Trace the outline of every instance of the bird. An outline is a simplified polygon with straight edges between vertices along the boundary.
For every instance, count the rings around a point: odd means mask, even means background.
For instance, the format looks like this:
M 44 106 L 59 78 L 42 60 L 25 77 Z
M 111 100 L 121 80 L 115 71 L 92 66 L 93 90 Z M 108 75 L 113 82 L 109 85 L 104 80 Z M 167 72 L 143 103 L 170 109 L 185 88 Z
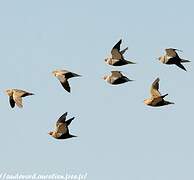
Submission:
M 53 138 L 60 139 L 66 139 L 74 137 L 78 137 L 74 135 L 72 135 L 69 133 L 69 129 L 68 127 L 72 121 L 72 119 L 73 121 L 75 117 L 69 118 L 71 119 L 66 120 L 68 112 L 67 114 L 67 112 L 63 114 L 57 121 L 55 126 L 55 130 L 54 131 L 50 131 L 48 134 L 52 136 Z
M 121 71 L 111 71 L 111 75 L 108 75 L 107 77 L 107 75 L 103 77 L 104 80 L 113 85 L 116 85 L 128 82 L 129 81 L 134 81 L 132 80 L 131 80 L 122 74 Z
M 15 103 L 19 108 L 23 108 L 22 102 L 22 98 L 27 96 L 34 95 L 34 94 L 23 90 L 17 89 L 8 89 L 7 88 L 6 93 L 9 97 L 10 106 L 13 108 L 15 107 Z
M 113 66 L 121 66 L 129 64 L 136 64 L 136 63 L 126 60 L 125 60 L 123 56 L 124 54 L 128 49 L 128 47 L 124 49 L 121 52 L 120 50 L 120 46 L 122 42 L 122 39 L 120 39 L 112 49 L 111 51 L 111 55 L 107 58 L 105 60 L 106 63 Z
M 71 90 L 68 80 L 69 79 L 73 77 L 77 77 L 82 76 L 75 73 L 71 72 L 67 70 L 54 70 L 56 71 L 52 71 L 52 74 L 57 77 L 63 87 L 66 91 L 70 93 L 71 91 Z
M 168 94 L 161 95 L 161 93 L 159 91 L 159 83 L 160 79 L 158 78 L 156 78 L 156 79 L 152 84 L 150 89 L 151 97 L 152 98 L 146 99 L 144 101 L 145 104 L 151 106 L 156 107 L 172 104 L 173 104 L 175 103 L 164 100 L 164 96 L 165 98 Z
M 178 51 L 182 52 L 183 51 L 173 48 L 167 48 L 169 49 L 165 49 L 166 53 L 165 55 L 161 56 L 158 58 L 160 62 L 162 62 L 164 64 L 170 65 L 174 64 L 185 71 L 187 71 L 185 67 L 180 63 L 183 63 L 190 62 L 189 60 L 181 59 L 177 53 L 176 51 Z

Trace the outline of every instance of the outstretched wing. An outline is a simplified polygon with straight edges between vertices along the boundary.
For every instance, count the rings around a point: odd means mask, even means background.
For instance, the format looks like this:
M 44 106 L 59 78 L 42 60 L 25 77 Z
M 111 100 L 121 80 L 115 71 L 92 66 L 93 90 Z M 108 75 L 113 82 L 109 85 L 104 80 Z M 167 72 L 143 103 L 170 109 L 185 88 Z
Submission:
M 66 122 L 66 118 L 68 113 L 66 111 L 58 120 L 56 123 L 56 125 L 59 123 L 65 123 Z
M 33 94 L 26 91 L 18 89 L 14 89 L 14 94 L 19 97 L 24 97 L 28 95 L 29 95 Z
M 68 133 L 68 129 L 66 121 L 67 113 L 68 112 L 65 113 L 60 117 L 56 123 L 56 132 L 59 133 L 63 134 Z
M 120 52 L 120 47 L 122 40 L 121 40 L 112 48 L 111 53 L 113 59 L 122 59 L 123 58 L 121 53 Z
M 67 79 L 66 79 L 64 75 L 58 75 L 57 77 L 59 80 L 61 84 L 66 91 L 70 92 L 70 86 Z
M 176 53 L 176 49 L 170 48 L 166 49 L 165 48 L 166 54 L 166 55 L 172 58 L 178 57 L 178 54 Z
M 69 92 L 70 94 L 71 89 L 68 81 L 66 79 L 63 83 L 62 81 L 61 84 L 65 90 Z
M 112 49 L 118 49 L 116 50 L 120 51 L 120 46 L 122 42 L 122 39 L 120 39 L 119 42 L 116 43 Z
M 10 106 L 13 108 L 15 107 L 15 101 L 14 101 L 12 96 L 9 97 Z
M 13 99 L 18 107 L 21 108 L 23 107 L 22 102 L 22 97 L 20 96 L 16 93 L 13 94 Z
M 112 77 L 116 78 L 120 78 L 124 76 L 122 74 L 120 71 L 111 71 L 112 75 Z
M 73 117 L 71 118 L 66 121 L 66 125 L 69 126 L 72 121 L 73 121 L 75 117 Z
M 123 55 L 128 49 L 128 47 L 127 47 L 121 51 L 119 52 Z
M 62 134 L 68 134 L 69 132 L 69 130 L 66 124 L 67 123 L 58 123 L 58 125 L 56 127 L 56 132 Z
M 159 80 L 161 79 L 158 78 L 152 83 L 150 91 L 152 97 L 157 98 L 155 97 L 160 97 L 161 95 L 159 91 Z
M 119 79 L 120 81 L 123 77 L 123 76 L 120 71 L 111 71 L 112 75 L 111 73 L 111 84 L 116 84 L 114 83 L 119 84 L 120 83 Z

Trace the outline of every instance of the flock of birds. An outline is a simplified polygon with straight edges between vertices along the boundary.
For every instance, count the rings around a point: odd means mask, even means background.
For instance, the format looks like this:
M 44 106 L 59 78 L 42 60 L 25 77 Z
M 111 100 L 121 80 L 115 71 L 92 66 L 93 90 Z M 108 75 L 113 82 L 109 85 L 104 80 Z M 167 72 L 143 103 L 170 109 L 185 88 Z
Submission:
M 66 112 L 58 119 L 55 125 L 55 130 L 50 132 L 48 134 L 57 139 L 65 139 L 69 138 L 76 137 L 75 135 L 71 135 L 69 132 L 69 128 L 68 127 L 72 121 L 75 117 L 71 118 L 67 120 L 67 112 Z M 164 99 L 168 94 L 161 95 L 159 91 L 159 78 L 156 78 L 156 79 L 152 84 L 150 89 L 151 97 L 147 99 L 144 100 L 144 104 L 155 107 L 167 105 L 171 104 L 175 104 L 173 102 L 169 102 Z M 121 66 L 129 64 L 137 64 L 134 62 L 129 61 L 124 58 L 124 54 L 128 49 L 128 47 L 120 51 L 120 47 L 123 40 L 119 40 L 119 42 L 115 44 L 111 51 L 111 55 L 107 58 L 105 60 L 106 63 L 113 66 Z M 177 49 L 171 48 L 167 48 L 169 49 L 165 49 L 166 53 L 166 54 L 158 58 L 161 63 L 169 65 L 173 65 L 173 64 L 186 71 L 186 70 L 182 63 L 190 62 L 189 60 L 181 59 L 177 53 L 176 51 L 182 51 Z M 34 94 L 23 90 L 17 89 L 9 89 L 5 91 L 7 92 L 6 93 L 9 97 L 9 102 L 11 107 L 14 108 L 15 104 L 20 108 L 24 107 L 23 106 L 22 102 L 22 98 L 27 96 L 34 95 Z M 56 77 L 57 77 L 63 87 L 66 91 L 70 93 L 71 89 L 68 81 L 70 78 L 82 76 L 75 73 L 71 72 L 67 70 L 56 70 L 51 73 Z M 111 84 L 112 85 L 117 85 L 125 83 L 132 80 L 125 76 L 119 71 L 111 71 L 111 75 L 104 76 L 104 80 Z

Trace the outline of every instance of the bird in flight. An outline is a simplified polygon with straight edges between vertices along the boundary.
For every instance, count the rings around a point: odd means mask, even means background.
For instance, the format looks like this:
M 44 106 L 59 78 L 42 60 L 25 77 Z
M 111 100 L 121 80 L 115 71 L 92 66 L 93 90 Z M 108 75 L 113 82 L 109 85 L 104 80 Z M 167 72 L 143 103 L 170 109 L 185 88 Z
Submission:
M 144 100 L 144 102 L 146 105 L 153 106 L 162 106 L 171 104 L 175 104 L 172 102 L 171 102 L 164 100 L 164 96 L 165 97 L 169 94 L 161 95 L 161 93 L 159 91 L 159 80 L 161 79 L 157 78 L 152 84 L 150 89 L 151 97 L 148 99 Z
M 66 121 L 67 113 L 67 112 L 63 114 L 57 121 L 55 126 L 55 130 L 50 132 L 49 131 L 49 135 L 50 135 L 55 138 L 58 139 L 66 139 L 74 137 L 76 137 L 78 136 L 72 135 L 69 133 L 69 129 L 68 127 L 72 121 L 75 117 L 71 118 L 67 120 Z
M 122 42 L 122 40 L 118 40 L 120 41 L 112 48 L 110 57 L 106 58 L 105 61 L 108 64 L 114 66 L 120 66 L 130 64 L 136 64 L 136 63 L 126 60 L 125 60 L 123 56 L 124 54 L 128 49 L 128 47 L 124 49 L 121 52 L 120 50 L 120 46 Z
M 69 79 L 73 77 L 77 77 L 82 76 L 75 73 L 69 72 L 71 71 L 63 70 L 56 70 L 51 73 L 55 76 L 56 76 L 65 90 L 70 93 L 71 91 L 71 90 L 68 80 Z
M 125 76 L 119 71 L 111 71 L 111 75 L 107 75 L 103 77 L 104 80 L 113 85 L 116 85 L 128 82 L 129 81 L 133 81 L 131 80 Z
M 23 106 L 22 102 L 22 98 L 27 96 L 34 95 L 34 94 L 23 90 L 15 89 L 10 89 L 6 90 L 6 93 L 9 97 L 10 106 L 13 108 L 15 107 L 15 104 L 20 108 L 24 107 Z
M 173 64 L 186 71 L 186 69 L 183 65 L 182 63 L 190 62 L 189 60 L 181 59 L 177 53 L 176 51 L 180 51 L 183 52 L 180 50 L 172 48 L 167 48 L 169 49 L 165 49 L 166 53 L 166 54 L 158 58 L 160 62 L 162 62 L 164 64 L 171 65 Z

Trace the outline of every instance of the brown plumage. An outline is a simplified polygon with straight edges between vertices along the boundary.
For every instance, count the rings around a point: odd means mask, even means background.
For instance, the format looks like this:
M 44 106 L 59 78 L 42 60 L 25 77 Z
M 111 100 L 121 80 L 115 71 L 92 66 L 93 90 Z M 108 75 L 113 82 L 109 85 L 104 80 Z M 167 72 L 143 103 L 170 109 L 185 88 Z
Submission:
M 103 79 L 109 83 L 113 85 L 116 85 L 128 82 L 129 81 L 133 81 L 131 80 L 125 76 L 119 71 L 111 71 L 111 75 L 106 76 L 105 75 Z
M 181 64 L 183 63 L 190 62 L 189 60 L 181 59 L 177 53 L 176 51 L 182 51 L 177 49 L 171 48 L 167 48 L 169 49 L 165 49 L 166 53 L 166 54 L 160 57 L 159 58 L 160 62 L 164 63 L 162 64 L 172 65 L 173 65 L 173 64 L 186 71 L 186 68 Z
M 159 78 L 157 78 L 152 84 L 150 89 L 151 97 L 148 99 L 144 100 L 144 102 L 146 105 L 153 106 L 162 106 L 170 104 L 175 104 L 172 102 L 166 101 L 165 102 L 164 97 L 168 95 L 169 94 L 161 95 L 161 93 L 159 91 Z
M 130 64 L 135 64 L 135 63 L 124 59 L 123 54 L 126 53 L 124 52 L 128 50 L 128 47 L 124 49 L 121 52 L 120 50 L 120 46 L 122 42 L 122 40 L 118 40 L 120 41 L 115 45 L 114 46 L 111 51 L 111 56 L 105 59 L 105 62 L 110 65 L 115 66 L 120 66 Z
M 9 97 L 10 106 L 13 108 L 15 107 L 15 104 L 20 108 L 24 107 L 23 106 L 22 102 L 22 98 L 27 96 L 34 95 L 34 94 L 23 90 L 15 89 L 10 89 L 6 90 L 6 93 Z
M 55 130 L 50 132 L 49 131 L 49 135 L 50 135 L 55 138 L 58 139 L 65 139 L 75 137 L 77 136 L 72 135 L 69 133 L 69 129 L 68 127 L 74 118 L 74 117 L 67 120 L 66 121 L 67 113 L 68 112 L 65 113 L 60 117 L 56 123 L 55 128 Z
M 51 73 L 55 76 L 56 76 L 65 90 L 70 93 L 71 91 L 71 90 L 68 80 L 69 79 L 73 77 L 77 77 L 81 76 L 75 73 L 69 72 L 71 71 L 63 70 L 56 70 Z

